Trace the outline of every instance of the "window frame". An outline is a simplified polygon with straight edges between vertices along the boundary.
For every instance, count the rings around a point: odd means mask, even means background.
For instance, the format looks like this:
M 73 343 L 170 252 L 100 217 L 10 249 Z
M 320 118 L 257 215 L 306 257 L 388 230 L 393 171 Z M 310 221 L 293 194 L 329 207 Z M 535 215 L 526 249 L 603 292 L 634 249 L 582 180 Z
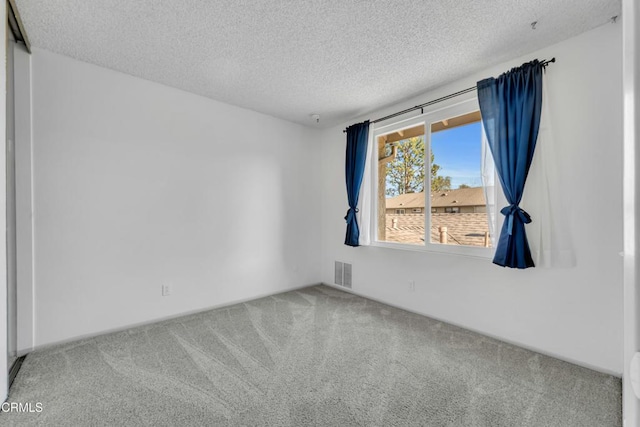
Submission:
M 424 137 L 425 149 L 425 180 L 424 189 L 431 189 L 430 158 L 427 154 L 431 149 L 431 124 L 479 110 L 479 103 L 475 92 L 467 95 L 458 102 L 453 103 L 428 110 L 416 116 L 406 119 L 380 125 L 373 129 L 373 143 L 377 143 L 378 137 L 420 125 L 424 125 L 425 133 Z M 496 249 L 476 246 L 450 245 L 430 242 L 432 207 L 430 199 L 425 190 L 425 205 L 423 209 L 425 217 L 425 223 L 424 244 L 421 245 L 378 240 L 377 232 L 378 228 L 378 204 L 374 203 L 371 210 L 370 245 L 377 247 L 425 252 L 430 252 L 486 258 L 493 258 Z M 371 176 L 372 181 L 371 190 L 371 200 L 378 200 L 378 177 L 377 156 L 373 155 L 372 159 Z M 492 228 L 499 234 L 500 220 L 496 216 L 495 223 Z M 496 195 L 492 202 L 496 208 L 500 191 L 493 191 Z M 498 178 L 496 174 L 494 181 L 498 187 Z M 497 242 L 497 235 L 493 240 Z M 491 204 L 487 200 L 487 205 Z

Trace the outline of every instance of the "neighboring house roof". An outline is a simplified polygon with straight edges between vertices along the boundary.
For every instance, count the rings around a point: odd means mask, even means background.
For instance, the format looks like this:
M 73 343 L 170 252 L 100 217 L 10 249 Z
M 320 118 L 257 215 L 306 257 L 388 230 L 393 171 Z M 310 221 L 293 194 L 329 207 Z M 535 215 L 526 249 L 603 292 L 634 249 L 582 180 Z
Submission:
M 486 205 L 483 187 L 473 187 L 437 192 L 431 194 L 431 207 L 435 208 L 440 207 L 469 206 L 482 206 Z M 424 192 L 420 193 L 409 193 L 386 199 L 386 209 L 407 209 L 425 207 Z
M 459 213 L 455 214 L 437 213 L 430 216 L 432 222 L 430 231 L 431 241 L 435 243 L 439 242 L 439 226 L 447 226 L 448 244 L 459 245 L 484 246 L 484 234 L 489 231 L 487 213 Z M 408 214 L 404 215 L 386 214 L 386 240 L 399 243 L 418 244 L 424 244 L 425 228 L 425 214 Z M 393 218 L 397 221 L 394 226 Z
M 424 192 L 419 193 L 410 193 L 404 194 L 391 198 L 386 198 L 386 209 L 404 209 L 417 208 L 421 207 L 424 208 L 425 204 L 424 196 Z

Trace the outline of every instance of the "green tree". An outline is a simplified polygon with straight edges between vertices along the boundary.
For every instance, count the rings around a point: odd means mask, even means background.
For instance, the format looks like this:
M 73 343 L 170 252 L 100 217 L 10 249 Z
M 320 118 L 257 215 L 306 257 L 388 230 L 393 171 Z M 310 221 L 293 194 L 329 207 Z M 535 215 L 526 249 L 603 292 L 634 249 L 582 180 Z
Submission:
M 434 192 L 448 191 L 451 190 L 451 177 L 448 176 L 444 177 L 439 175 L 435 177 L 432 177 L 431 186 L 431 191 Z
M 445 177 L 438 175 L 438 171 L 442 168 L 437 164 L 435 162 L 435 157 L 432 150 L 430 154 L 431 164 L 431 191 L 434 192 L 447 191 L 451 189 L 451 177 L 447 176 Z
M 468 185 L 463 183 L 464 184 L 460 184 L 458 187 L 458 189 L 472 188 Z
M 423 139 L 419 137 L 414 137 L 399 141 L 396 144 L 397 150 L 395 159 L 386 166 L 387 189 L 385 193 L 389 196 L 396 196 L 402 194 L 422 192 L 424 188 L 425 171 L 424 166 L 424 152 L 425 148 Z
M 396 156 L 394 160 L 386 165 L 386 181 L 387 185 L 386 196 L 396 196 L 402 194 L 424 192 L 425 169 L 424 158 L 425 145 L 422 137 L 414 137 L 396 142 L 397 149 Z M 451 187 L 451 178 L 438 175 L 438 171 L 442 168 L 434 162 L 434 156 L 432 152 L 430 154 L 431 191 L 438 191 L 449 190 Z

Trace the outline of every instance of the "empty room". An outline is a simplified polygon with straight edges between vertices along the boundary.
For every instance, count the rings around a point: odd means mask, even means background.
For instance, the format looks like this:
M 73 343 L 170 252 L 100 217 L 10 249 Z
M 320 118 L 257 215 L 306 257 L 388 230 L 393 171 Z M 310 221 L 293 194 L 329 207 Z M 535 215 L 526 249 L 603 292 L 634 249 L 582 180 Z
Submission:
M 2 240 L 0 252 L 0 366 L 0 426 L 519 426 L 640 427 L 640 299 L 636 247 L 640 233 L 636 203 L 640 182 L 637 172 L 640 113 L 640 6 L 633 0 L 454 1 L 328 0 L 235 1 L 231 0 L 5 0 L 0 84 L 4 86 L 0 130 L 7 135 L 0 160 Z

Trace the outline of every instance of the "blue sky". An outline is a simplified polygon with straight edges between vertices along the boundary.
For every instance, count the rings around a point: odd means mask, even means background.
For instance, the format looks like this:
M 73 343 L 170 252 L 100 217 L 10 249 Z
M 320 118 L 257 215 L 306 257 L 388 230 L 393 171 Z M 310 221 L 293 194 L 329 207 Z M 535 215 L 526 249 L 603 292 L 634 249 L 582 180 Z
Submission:
M 433 133 L 431 139 L 431 147 L 434 154 L 434 162 L 442 167 L 437 174 L 443 176 L 451 176 L 452 189 L 456 189 L 461 184 L 466 184 L 472 187 L 481 186 L 481 122 L 477 122 L 451 129 Z

